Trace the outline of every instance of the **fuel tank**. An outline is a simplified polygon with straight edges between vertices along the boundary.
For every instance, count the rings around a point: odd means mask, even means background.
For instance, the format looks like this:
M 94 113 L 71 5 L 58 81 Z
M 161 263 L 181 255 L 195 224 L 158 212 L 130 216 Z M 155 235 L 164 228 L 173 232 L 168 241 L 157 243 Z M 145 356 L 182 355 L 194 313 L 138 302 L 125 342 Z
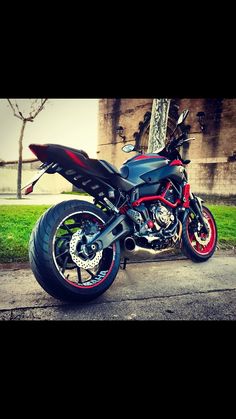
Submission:
M 152 185 L 165 179 L 169 178 L 179 183 L 183 182 L 184 174 L 184 169 L 180 160 L 173 161 L 169 161 L 166 157 L 156 154 L 152 153 L 150 154 L 140 155 L 126 161 L 120 169 L 121 175 L 130 182 L 137 185 L 148 184 Z

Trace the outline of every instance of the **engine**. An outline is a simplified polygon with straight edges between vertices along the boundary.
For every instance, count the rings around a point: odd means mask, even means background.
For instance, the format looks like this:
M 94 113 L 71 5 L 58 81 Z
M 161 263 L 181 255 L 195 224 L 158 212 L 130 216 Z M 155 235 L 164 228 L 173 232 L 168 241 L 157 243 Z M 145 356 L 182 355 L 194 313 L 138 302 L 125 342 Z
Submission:
M 127 211 L 127 215 L 134 221 L 134 235 L 136 243 L 139 247 L 151 248 L 156 250 L 165 248 L 169 246 L 173 243 L 173 237 L 176 242 L 178 221 L 171 208 L 169 209 L 159 201 L 154 204 L 147 206 L 142 204 L 135 209 L 131 209 Z
M 156 227 L 156 230 L 160 230 L 162 228 L 168 228 L 174 220 L 175 218 L 172 212 L 159 202 L 158 204 L 152 205 L 151 205 L 149 209 L 152 214 L 155 227 Z

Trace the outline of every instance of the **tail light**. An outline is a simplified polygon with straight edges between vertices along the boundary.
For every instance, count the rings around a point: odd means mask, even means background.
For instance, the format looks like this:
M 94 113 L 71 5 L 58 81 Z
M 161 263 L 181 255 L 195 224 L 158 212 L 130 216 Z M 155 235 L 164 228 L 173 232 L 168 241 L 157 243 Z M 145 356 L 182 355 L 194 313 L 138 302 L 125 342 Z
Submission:
M 31 144 L 29 146 L 30 149 L 33 153 L 40 161 L 45 162 L 47 161 L 48 157 L 48 147 L 47 145 L 43 145 Z

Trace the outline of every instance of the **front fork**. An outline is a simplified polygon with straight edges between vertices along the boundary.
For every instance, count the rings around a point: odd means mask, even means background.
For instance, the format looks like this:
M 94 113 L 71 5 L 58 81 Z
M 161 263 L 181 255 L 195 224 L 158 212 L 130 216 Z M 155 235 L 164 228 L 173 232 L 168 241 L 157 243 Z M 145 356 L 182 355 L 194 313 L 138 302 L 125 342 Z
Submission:
M 209 230 L 207 224 L 204 219 L 202 212 L 202 200 L 198 197 L 190 193 L 190 207 L 194 212 L 200 222 L 203 226 L 204 227 L 202 229 L 204 233 L 208 234 Z

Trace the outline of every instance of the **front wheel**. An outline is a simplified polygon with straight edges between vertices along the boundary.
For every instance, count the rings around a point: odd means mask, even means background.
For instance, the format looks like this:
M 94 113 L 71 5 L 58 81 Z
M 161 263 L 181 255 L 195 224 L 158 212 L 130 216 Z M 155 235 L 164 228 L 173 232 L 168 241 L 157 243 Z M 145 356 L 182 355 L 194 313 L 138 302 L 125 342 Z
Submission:
M 182 240 L 182 248 L 183 252 L 187 257 L 196 262 L 203 262 L 207 260 L 214 254 L 217 242 L 217 229 L 215 221 L 213 215 L 207 207 L 203 206 L 202 209 L 202 213 L 207 225 L 209 230 L 208 234 L 204 233 L 200 227 L 197 219 L 194 214 L 190 211 L 188 215 L 185 219 L 183 223 Z
M 63 202 L 51 208 L 40 218 L 31 235 L 29 250 L 29 256 L 31 268 L 37 280 L 44 290 L 54 297 L 62 300 L 84 302 L 96 298 L 103 293 L 110 287 L 116 276 L 119 268 L 120 260 L 120 245 L 118 240 L 106 249 L 88 255 L 84 251 L 85 247 L 84 245 L 92 241 L 105 227 L 108 217 L 103 211 L 88 202 L 76 200 L 72 200 Z

